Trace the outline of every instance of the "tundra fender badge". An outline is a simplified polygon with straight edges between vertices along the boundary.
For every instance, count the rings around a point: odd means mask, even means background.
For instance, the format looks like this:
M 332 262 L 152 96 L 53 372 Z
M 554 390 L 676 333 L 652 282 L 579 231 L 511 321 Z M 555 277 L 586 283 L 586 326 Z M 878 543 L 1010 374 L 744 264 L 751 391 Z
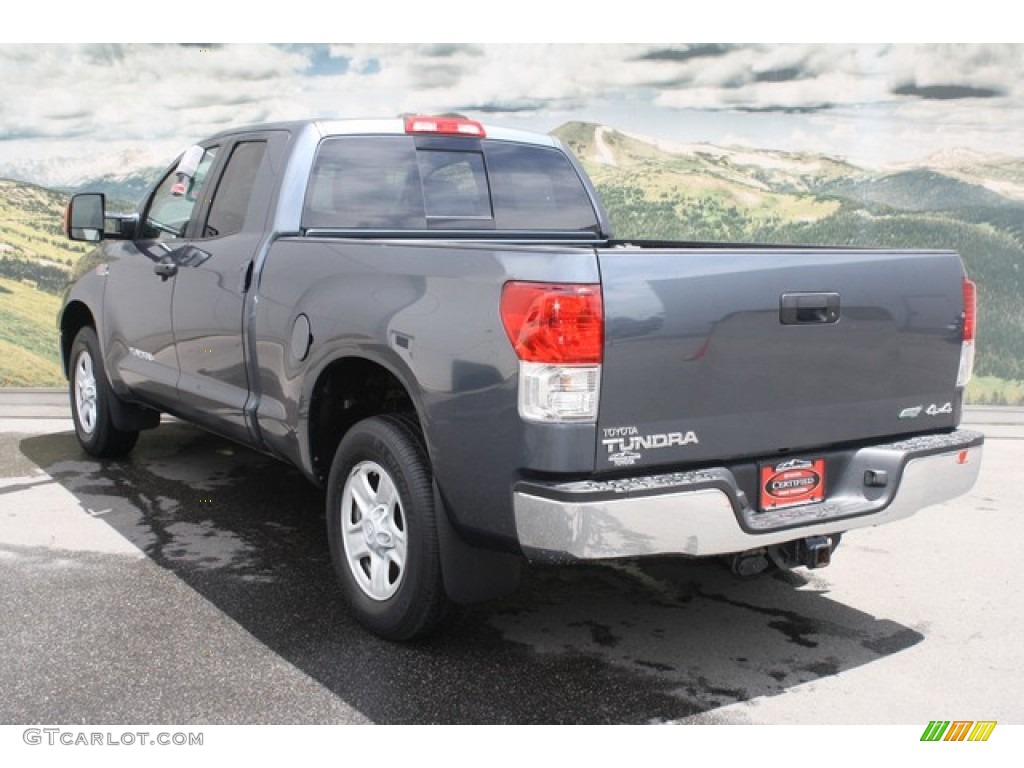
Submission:
M 133 347 L 129 347 L 129 354 L 135 357 L 148 362 L 154 362 L 156 359 L 154 355 L 146 351 Z

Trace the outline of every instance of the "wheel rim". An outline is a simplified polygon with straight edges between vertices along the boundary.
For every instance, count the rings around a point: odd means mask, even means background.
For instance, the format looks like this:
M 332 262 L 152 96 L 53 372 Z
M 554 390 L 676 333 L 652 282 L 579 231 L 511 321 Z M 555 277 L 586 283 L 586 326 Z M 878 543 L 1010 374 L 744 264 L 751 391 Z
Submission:
M 392 478 L 381 466 L 373 462 L 367 461 L 357 464 L 350 472 L 343 491 L 340 514 L 344 546 L 348 568 L 361 590 L 373 600 L 383 601 L 393 596 L 401 584 L 405 572 L 408 550 L 406 523 L 399 494 Z
M 92 434 L 96 425 L 98 411 L 96 381 L 92 359 L 88 351 L 82 351 L 76 360 L 74 372 L 74 385 L 75 407 L 81 429 L 87 434 Z

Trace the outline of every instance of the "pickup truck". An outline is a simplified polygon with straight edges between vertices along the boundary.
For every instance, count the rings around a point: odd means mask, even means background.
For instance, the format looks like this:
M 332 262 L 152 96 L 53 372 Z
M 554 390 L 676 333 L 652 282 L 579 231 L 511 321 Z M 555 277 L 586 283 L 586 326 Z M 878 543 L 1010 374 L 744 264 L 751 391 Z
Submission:
M 975 351 L 975 290 L 957 253 L 616 240 L 594 188 L 575 157 L 551 136 L 489 126 L 465 118 L 412 116 L 398 119 L 301 121 L 250 126 L 217 134 L 182 153 L 131 215 L 108 212 L 102 194 L 76 194 L 67 206 L 67 236 L 98 246 L 81 261 L 60 312 L 59 327 L 76 433 L 84 450 L 97 458 L 125 455 L 164 412 L 291 463 L 325 490 L 327 541 L 342 592 L 361 624 L 385 638 L 405 641 L 433 630 L 449 605 L 499 597 L 515 589 L 524 560 L 548 563 L 657 556 L 724 557 L 737 574 L 828 564 L 842 532 L 898 520 L 969 491 L 979 472 L 984 436 L 957 428 Z

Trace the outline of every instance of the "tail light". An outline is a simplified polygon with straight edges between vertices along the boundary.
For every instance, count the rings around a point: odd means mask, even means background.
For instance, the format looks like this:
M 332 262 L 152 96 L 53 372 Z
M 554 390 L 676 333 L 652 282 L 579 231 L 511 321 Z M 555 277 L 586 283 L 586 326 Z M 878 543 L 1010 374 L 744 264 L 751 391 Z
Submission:
M 486 132 L 482 124 L 474 120 L 455 116 L 442 116 L 438 117 L 422 116 L 406 116 L 404 123 L 406 133 L 415 134 L 423 133 L 434 134 L 470 136 L 482 138 L 486 137 Z
M 501 301 L 501 319 L 507 335 L 520 361 L 519 390 L 519 413 L 526 420 L 543 422 L 596 421 L 603 354 L 603 309 L 600 286 L 595 284 L 554 284 L 511 282 L 504 285 Z
M 962 335 L 962 345 L 956 387 L 966 387 L 971 378 L 973 371 L 975 351 L 976 317 L 977 310 L 976 303 L 976 284 L 965 277 L 962 283 L 963 296 Z

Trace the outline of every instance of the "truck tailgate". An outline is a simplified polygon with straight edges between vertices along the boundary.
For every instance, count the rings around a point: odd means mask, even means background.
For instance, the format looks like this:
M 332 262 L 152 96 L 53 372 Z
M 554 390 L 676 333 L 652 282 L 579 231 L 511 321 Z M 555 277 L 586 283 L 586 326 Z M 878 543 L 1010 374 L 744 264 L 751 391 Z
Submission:
M 628 248 L 598 249 L 605 316 L 605 351 L 601 387 L 596 467 L 599 471 L 793 454 L 801 457 L 827 446 L 954 427 L 960 418 L 960 395 L 956 384 L 962 336 L 963 266 L 956 253 L 784 249 L 646 249 Z

